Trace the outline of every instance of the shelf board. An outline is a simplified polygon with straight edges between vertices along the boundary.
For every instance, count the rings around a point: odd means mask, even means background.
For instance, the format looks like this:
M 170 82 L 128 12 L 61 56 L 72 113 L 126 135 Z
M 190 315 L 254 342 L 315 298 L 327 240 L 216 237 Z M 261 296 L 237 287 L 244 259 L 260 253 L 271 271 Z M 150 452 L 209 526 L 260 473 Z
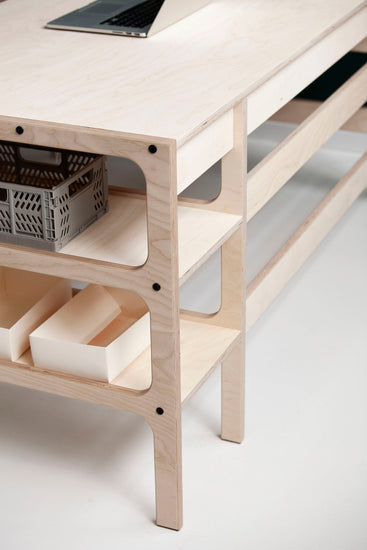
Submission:
M 187 401 L 200 387 L 218 364 L 233 347 L 240 335 L 240 331 L 191 321 L 181 320 L 180 326 L 181 348 L 181 394 L 182 402 Z M 136 390 L 147 390 L 151 384 L 151 359 L 150 348 L 148 348 L 138 357 L 121 373 L 113 380 L 113 385 Z
M 191 321 L 181 320 L 180 326 L 181 338 L 181 397 L 184 404 L 201 386 L 215 368 L 231 350 L 240 336 L 240 331 Z M 83 385 L 83 399 L 94 402 L 94 398 L 88 399 L 88 387 L 93 394 L 95 388 L 113 389 L 118 387 L 139 392 L 149 389 L 151 382 L 151 361 L 150 348 L 148 348 L 137 358 L 110 384 L 45 370 L 35 368 L 32 359 L 30 349 L 15 363 L 5 362 L 7 372 L 9 366 L 14 366 L 15 376 L 20 367 L 31 367 L 26 377 L 28 383 L 24 383 L 24 375 L 22 375 L 22 385 L 58 394 L 58 385 L 62 390 L 61 394 L 71 397 L 75 397 L 73 390 L 67 391 L 64 381 L 72 381 Z M 13 380 L 9 380 L 8 372 L 4 379 L 1 374 L 1 360 L 0 363 L 0 380 L 17 383 Z M 43 375 L 49 383 L 42 385 Z
M 144 264 L 148 255 L 146 203 L 144 199 L 124 196 L 116 192 L 111 191 L 109 197 L 109 212 L 64 247 L 59 253 L 136 267 Z M 242 220 L 241 216 L 180 206 L 178 210 L 179 260 L 179 275 L 181 284 L 216 250 L 231 236 L 240 225 Z

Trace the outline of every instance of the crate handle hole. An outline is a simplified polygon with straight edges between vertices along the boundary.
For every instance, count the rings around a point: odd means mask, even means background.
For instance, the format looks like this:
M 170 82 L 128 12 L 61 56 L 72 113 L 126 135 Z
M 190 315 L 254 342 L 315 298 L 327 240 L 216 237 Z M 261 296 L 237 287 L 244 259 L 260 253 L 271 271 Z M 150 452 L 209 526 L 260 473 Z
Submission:
M 23 161 L 46 165 L 47 166 L 60 166 L 62 163 L 62 156 L 61 152 L 30 148 L 28 147 L 19 147 L 18 152 L 19 156 Z

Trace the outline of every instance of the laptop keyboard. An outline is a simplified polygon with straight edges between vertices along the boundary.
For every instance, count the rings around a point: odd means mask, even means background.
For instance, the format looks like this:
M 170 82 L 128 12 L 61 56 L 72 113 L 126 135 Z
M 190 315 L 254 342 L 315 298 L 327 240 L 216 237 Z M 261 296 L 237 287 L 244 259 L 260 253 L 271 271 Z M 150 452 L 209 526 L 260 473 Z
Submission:
M 114 16 L 102 22 L 102 24 L 125 27 L 142 28 L 152 24 L 156 16 L 164 1 L 165 0 L 145 0 L 145 1 Z

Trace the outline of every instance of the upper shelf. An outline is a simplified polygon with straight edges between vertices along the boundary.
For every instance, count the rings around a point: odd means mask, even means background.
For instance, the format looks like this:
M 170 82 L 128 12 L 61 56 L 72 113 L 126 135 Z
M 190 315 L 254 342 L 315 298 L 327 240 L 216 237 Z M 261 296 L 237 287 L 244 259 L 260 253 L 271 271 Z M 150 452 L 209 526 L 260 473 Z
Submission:
M 109 197 L 109 212 L 93 224 L 58 252 L 45 252 L 27 248 L 31 253 L 27 255 L 26 263 L 27 269 L 42 272 L 47 272 L 53 257 L 64 254 L 74 257 L 77 263 L 79 258 L 84 258 L 135 267 L 143 265 L 147 258 L 148 250 L 146 202 L 143 198 L 133 198 L 111 191 Z M 178 206 L 179 275 L 181 284 L 232 235 L 240 225 L 242 220 L 241 216 L 186 207 Z M 7 250 L 14 248 L 10 245 L 1 245 L 3 261 L 10 267 L 19 267 L 19 259 L 15 258 L 12 264 L 12 254 L 7 254 Z M 49 262 L 40 261 L 46 253 L 49 258 Z M 70 278 L 79 278 L 70 273 Z
M 177 141 L 180 145 L 220 114 L 228 110 L 242 97 L 247 96 L 326 36 L 341 28 L 349 18 L 359 10 L 362 16 L 353 25 L 352 37 L 341 41 L 345 52 L 365 37 L 367 25 L 367 6 L 364 0 L 325 0 L 321 1 L 283 0 L 274 4 L 274 0 L 236 0 L 216 1 L 153 37 L 146 39 L 45 29 L 45 23 L 85 4 L 88 0 L 36 1 L 8 0 L 0 3 L 0 68 L 1 80 L 0 95 L 1 115 L 38 121 L 46 125 L 64 124 L 78 127 L 120 132 L 125 138 L 154 136 Z M 287 87 L 283 82 L 278 95 Z
M 132 266 L 140 266 L 146 261 L 148 252 L 146 200 L 138 198 L 132 198 L 116 194 L 111 191 L 109 197 L 109 212 L 63 248 L 60 253 Z M 180 282 L 183 283 L 214 251 L 218 249 L 239 226 L 242 220 L 241 216 L 179 206 L 178 211 L 179 269 Z

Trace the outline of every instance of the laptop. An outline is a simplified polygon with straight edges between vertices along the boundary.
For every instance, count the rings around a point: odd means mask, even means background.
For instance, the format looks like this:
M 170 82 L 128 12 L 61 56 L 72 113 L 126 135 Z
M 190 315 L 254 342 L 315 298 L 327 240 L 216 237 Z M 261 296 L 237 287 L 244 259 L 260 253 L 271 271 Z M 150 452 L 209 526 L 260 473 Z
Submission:
M 148 37 L 156 33 L 208 4 L 211 0 L 98 0 L 47 23 L 46 28 L 113 34 L 135 37 Z

